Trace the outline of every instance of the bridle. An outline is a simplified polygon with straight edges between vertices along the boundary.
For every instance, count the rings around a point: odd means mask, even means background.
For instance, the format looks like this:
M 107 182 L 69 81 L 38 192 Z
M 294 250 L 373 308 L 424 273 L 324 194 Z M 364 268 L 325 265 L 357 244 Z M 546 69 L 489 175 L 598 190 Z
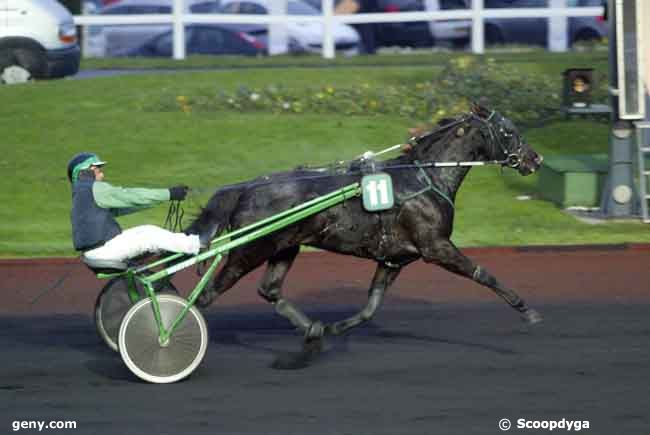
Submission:
M 503 159 L 480 161 L 456 162 L 427 162 L 423 166 L 436 167 L 481 166 L 494 164 L 515 169 L 519 168 L 524 158 L 521 138 L 517 134 L 517 144 L 516 151 L 509 150 L 504 140 L 511 138 L 515 135 L 504 128 L 502 121 L 503 117 L 493 110 L 486 119 L 472 112 L 457 119 L 447 124 L 441 126 L 421 135 L 412 137 L 408 140 L 408 144 L 415 148 L 417 147 L 421 140 L 442 132 L 469 121 L 476 121 L 480 124 L 479 129 L 490 148 L 500 150 L 503 155 Z M 502 117 L 499 123 L 495 126 L 492 120 L 496 116 Z
M 484 133 L 490 145 L 494 146 L 495 144 L 501 151 L 505 159 L 498 161 L 505 167 L 509 167 L 515 169 L 519 167 L 523 159 L 523 151 L 521 139 L 519 135 L 516 136 L 517 144 L 516 152 L 511 151 L 504 143 L 504 140 L 509 139 L 515 136 L 513 133 L 507 131 L 504 127 L 502 122 L 503 118 L 498 123 L 498 128 L 490 121 L 496 115 L 496 111 L 493 110 L 487 118 L 483 118 L 473 113 L 469 115 L 470 119 L 477 120 L 486 129 L 481 129 L 482 132 L 487 131 L 487 135 Z

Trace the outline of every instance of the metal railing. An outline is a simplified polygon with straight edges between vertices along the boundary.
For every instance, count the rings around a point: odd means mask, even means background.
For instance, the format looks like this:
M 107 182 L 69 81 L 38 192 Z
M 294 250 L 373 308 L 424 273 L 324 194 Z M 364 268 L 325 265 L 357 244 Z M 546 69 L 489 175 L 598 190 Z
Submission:
M 230 23 L 253 24 L 274 24 L 320 22 L 324 25 L 322 52 L 323 58 L 330 59 L 335 58 L 335 50 L 332 26 L 336 23 L 354 24 L 371 23 L 387 23 L 442 20 L 471 20 L 471 52 L 479 54 L 484 53 L 484 20 L 494 18 L 547 18 L 590 17 L 603 15 L 603 7 L 557 7 L 567 3 L 563 0 L 550 0 L 550 8 L 522 8 L 500 9 L 484 8 L 484 0 L 473 0 L 471 9 L 412 12 L 382 13 L 372 13 L 341 15 L 334 15 L 334 0 L 322 0 L 323 13 L 319 16 L 295 15 L 258 15 L 236 14 L 200 14 L 184 13 L 184 0 L 173 0 L 173 14 L 119 15 L 84 15 L 74 16 L 75 25 L 83 26 L 161 24 L 172 24 L 174 31 L 174 42 L 173 59 L 185 59 L 185 49 L 184 26 L 188 24 L 213 24 Z

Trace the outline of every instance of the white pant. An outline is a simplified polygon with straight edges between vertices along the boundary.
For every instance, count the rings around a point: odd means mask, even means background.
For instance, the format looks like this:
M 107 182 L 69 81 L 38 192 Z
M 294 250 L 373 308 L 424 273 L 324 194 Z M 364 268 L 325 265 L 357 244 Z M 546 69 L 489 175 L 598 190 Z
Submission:
M 188 235 L 181 233 L 174 233 L 159 227 L 152 225 L 143 225 L 128 229 L 107 242 L 101 247 L 85 252 L 86 257 L 93 260 L 109 260 L 122 262 L 146 253 L 156 253 L 162 251 L 175 252 L 191 254 L 197 254 L 200 249 L 200 241 L 198 235 Z

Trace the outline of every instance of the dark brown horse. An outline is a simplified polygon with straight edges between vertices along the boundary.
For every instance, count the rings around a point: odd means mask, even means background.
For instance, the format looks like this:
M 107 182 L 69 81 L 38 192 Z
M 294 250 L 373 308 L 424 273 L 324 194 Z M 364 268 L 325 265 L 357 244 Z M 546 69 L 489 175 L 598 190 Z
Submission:
M 503 285 L 483 267 L 474 263 L 459 251 L 450 239 L 453 228 L 455 195 L 470 167 L 434 167 L 430 162 L 455 161 L 499 161 L 527 176 L 539 167 L 542 159 L 524 140 L 511 121 L 495 112 L 474 105 L 471 112 L 440 123 L 432 132 L 413 139 L 411 149 L 398 158 L 374 163 L 373 169 L 388 173 L 392 178 L 396 203 L 392 209 L 372 213 L 363 209 L 361 198 L 354 198 L 261 239 L 231 251 L 226 262 L 210 288 L 206 288 L 198 302 L 204 307 L 229 289 L 246 274 L 266 262 L 267 268 L 258 290 L 261 296 L 274 305 L 276 311 L 305 333 L 305 349 L 318 349 L 322 338 L 326 334 L 339 335 L 372 318 L 390 285 L 394 282 L 403 267 L 420 259 L 472 280 L 491 289 L 517 311 L 529 324 L 539 322 L 542 318 L 512 290 Z M 221 232 L 242 227 L 359 180 L 368 163 L 358 159 L 344 170 L 300 169 L 271 175 L 234 186 L 227 186 L 216 192 L 198 217 L 186 231 L 210 238 Z M 311 319 L 282 295 L 282 284 L 298 253 L 300 245 L 307 245 L 334 252 L 375 260 L 377 268 L 369 290 L 369 302 L 359 313 L 349 318 L 327 325 Z

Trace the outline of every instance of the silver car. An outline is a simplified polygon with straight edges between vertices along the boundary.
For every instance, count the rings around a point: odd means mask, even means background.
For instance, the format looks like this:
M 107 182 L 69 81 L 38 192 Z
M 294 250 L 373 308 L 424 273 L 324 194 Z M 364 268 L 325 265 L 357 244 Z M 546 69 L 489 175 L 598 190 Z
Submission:
M 171 30 L 172 24 L 140 24 L 136 25 L 124 25 L 90 26 L 88 33 L 88 39 L 85 46 L 85 56 L 90 57 L 96 57 L 113 56 L 139 46 L 156 36 Z M 148 14 L 171 14 L 172 10 L 173 0 L 122 0 L 96 11 L 100 15 L 125 15 Z M 184 13 L 207 13 L 214 12 L 219 5 L 218 0 L 184 0 Z
M 289 53 L 292 47 L 296 47 L 304 52 L 321 53 L 324 31 L 322 23 L 300 23 L 290 22 L 286 24 L 289 40 Z M 360 51 L 360 38 L 358 33 L 351 25 L 337 23 L 332 27 L 335 49 L 343 55 L 357 55 Z M 269 13 L 270 0 L 222 0 L 220 12 L 226 14 L 248 14 L 265 15 Z M 298 0 L 287 0 L 287 15 L 321 15 L 320 11 L 308 4 Z
M 489 19 L 485 20 L 485 40 L 487 45 L 518 43 L 546 46 L 548 39 L 548 18 L 540 17 L 536 18 L 523 18 Z M 567 41 L 570 46 L 580 41 L 599 40 L 607 35 L 607 24 L 602 17 L 569 17 Z M 485 8 L 544 8 L 549 6 L 548 0 L 485 0 Z M 567 0 L 567 7 L 584 7 L 603 6 L 603 0 Z

